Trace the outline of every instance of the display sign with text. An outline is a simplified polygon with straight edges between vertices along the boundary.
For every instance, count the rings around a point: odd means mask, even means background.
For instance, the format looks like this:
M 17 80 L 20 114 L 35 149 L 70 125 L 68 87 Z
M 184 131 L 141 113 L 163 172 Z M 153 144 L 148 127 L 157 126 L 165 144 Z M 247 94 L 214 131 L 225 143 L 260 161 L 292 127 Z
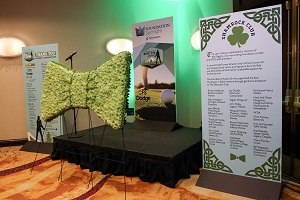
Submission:
M 173 17 L 171 17 L 134 24 L 132 26 L 133 50 L 134 78 L 136 113 L 136 119 L 141 120 L 168 121 L 176 122 L 176 109 L 175 86 L 174 57 Z
M 40 141 L 47 143 L 52 143 L 54 137 L 62 134 L 62 128 L 61 117 L 59 117 L 46 124 L 41 117 L 41 100 L 43 84 L 43 80 L 45 75 L 46 69 L 48 62 L 53 61 L 59 61 L 58 52 L 58 44 L 46 44 L 48 45 L 31 46 L 22 48 L 22 57 L 24 76 L 25 89 L 25 93 L 27 128 L 28 139 L 29 141 L 33 140 Z
M 282 111 L 282 53 L 281 6 L 273 6 L 263 8 L 199 19 L 201 55 L 200 56 L 201 61 L 202 107 L 203 153 L 203 169 L 277 182 L 281 182 L 281 175 Z

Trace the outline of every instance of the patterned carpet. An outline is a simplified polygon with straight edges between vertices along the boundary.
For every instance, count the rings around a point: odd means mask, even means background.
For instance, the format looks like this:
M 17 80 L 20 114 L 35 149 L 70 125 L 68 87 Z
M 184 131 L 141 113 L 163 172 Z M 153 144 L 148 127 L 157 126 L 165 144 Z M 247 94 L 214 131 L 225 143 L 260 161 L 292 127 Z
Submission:
M 98 199 L 113 200 L 125 199 L 124 176 L 116 176 L 104 175 L 99 172 L 94 172 L 92 175 L 92 181 L 89 185 L 91 174 L 88 170 L 81 170 L 79 166 L 65 162 L 51 160 L 48 154 L 38 154 L 36 160 L 35 165 L 32 169 L 32 163 L 35 159 L 36 153 L 20 151 L 21 146 L 5 147 L 0 148 L 0 199 L 19 200 L 25 200 L 72 199 L 85 199 L 94 200 Z M 126 199 L 129 200 L 185 200 L 245 200 L 249 198 L 223 193 L 195 186 L 200 175 L 194 175 L 188 179 L 180 180 L 176 189 L 169 188 L 158 183 L 151 184 L 134 177 L 132 178 L 126 177 Z M 294 182 L 283 180 L 283 188 L 280 200 L 300 200 L 300 185 Z

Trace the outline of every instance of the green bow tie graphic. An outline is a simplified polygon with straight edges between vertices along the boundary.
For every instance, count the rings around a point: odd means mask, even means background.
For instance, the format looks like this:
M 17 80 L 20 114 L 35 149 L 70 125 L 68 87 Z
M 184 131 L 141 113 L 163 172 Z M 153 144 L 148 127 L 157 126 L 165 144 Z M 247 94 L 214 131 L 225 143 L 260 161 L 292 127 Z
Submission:
M 60 63 L 54 62 L 49 62 L 46 69 L 46 74 L 44 79 L 41 103 L 41 115 L 44 121 L 48 122 L 69 110 L 73 108 L 89 108 L 95 112 L 106 123 L 116 129 L 122 128 L 125 122 L 126 107 L 130 83 L 130 72 L 131 56 L 130 52 L 125 51 L 116 55 L 100 66 L 91 71 L 86 72 L 73 70 Z
M 230 160 L 234 160 L 238 159 L 243 162 L 247 161 L 246 160 L 246 156 L 245 155 L 237 156 L 231 153 L 230 154 Z

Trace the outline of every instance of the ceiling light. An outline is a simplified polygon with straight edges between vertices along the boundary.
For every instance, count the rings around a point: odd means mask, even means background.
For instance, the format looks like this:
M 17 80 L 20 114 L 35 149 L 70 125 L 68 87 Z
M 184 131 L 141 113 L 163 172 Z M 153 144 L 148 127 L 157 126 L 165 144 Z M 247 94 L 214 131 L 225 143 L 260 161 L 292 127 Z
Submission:
M 196 50 L 200 50 L 200 31 L 198 30 L 192 35 L 191 39 L 191 43 L 194 49 Z
M 133 50 L 133 45 L 131 40 L 122 38 L 115 38 L 110 40 L 106 43 L 106 48 L 107 50 L 110 54 L 115 55 L 123 51 L 129 51 L 131 54 Z

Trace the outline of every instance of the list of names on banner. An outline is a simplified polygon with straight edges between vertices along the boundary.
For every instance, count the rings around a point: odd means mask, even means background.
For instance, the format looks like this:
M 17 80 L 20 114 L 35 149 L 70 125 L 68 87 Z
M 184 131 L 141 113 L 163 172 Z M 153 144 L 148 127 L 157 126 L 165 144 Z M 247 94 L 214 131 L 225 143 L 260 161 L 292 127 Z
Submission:
M 211 78 L 207 77 L 207 85 L 212 86 L 207 90 L 208 102 L 207 113 L 208 111 L 208 121 L 209 145 L 221 144 L 225 144 L 225 141 L 220 137 L 224 133 L 223 128 L 229 123 L 230 133 L 230 149 L 241 150 L 241 148 L 248 146 L 246 135 L 249 134 L 247 130 L 253 130 L 253 144 L 254 144 L 253 155 L 265 157 L 267 152 L 272 152 L 268 147 L 264 147 L 264 144 L 268 144 L 272 139 L 272 135 L 269 133 L 268 128 L 273 126 L 273 123 L 268 121 L 269 117 L 268 115 L 273 103 L 273 89 L 256 89 L 254 88 L 252 93 L 249 93 L 241 88 L 235 90 L 234 86 L 230 88 L 230 84 L 245 84 L 258 81 L 261 82 L 259 76 L 238 78 L 234 77 L 226 78 L 227 77 Z M 225 116 L 224 112 L 229 109 L 229 117 Z M 221 64 L 219 64 L 220 68 L 215 68 L 216 70 L 220 69 L 219 71 L 225 67 Z M 231 65 L 231 63 L 226 63 L 225 66 Z M 250 122 L 252 118 L 254 122 Z M 219 87 L 223 88 L 225 89 L 220 89 Z M 219 89 L 214 89 L 216 87 Z

